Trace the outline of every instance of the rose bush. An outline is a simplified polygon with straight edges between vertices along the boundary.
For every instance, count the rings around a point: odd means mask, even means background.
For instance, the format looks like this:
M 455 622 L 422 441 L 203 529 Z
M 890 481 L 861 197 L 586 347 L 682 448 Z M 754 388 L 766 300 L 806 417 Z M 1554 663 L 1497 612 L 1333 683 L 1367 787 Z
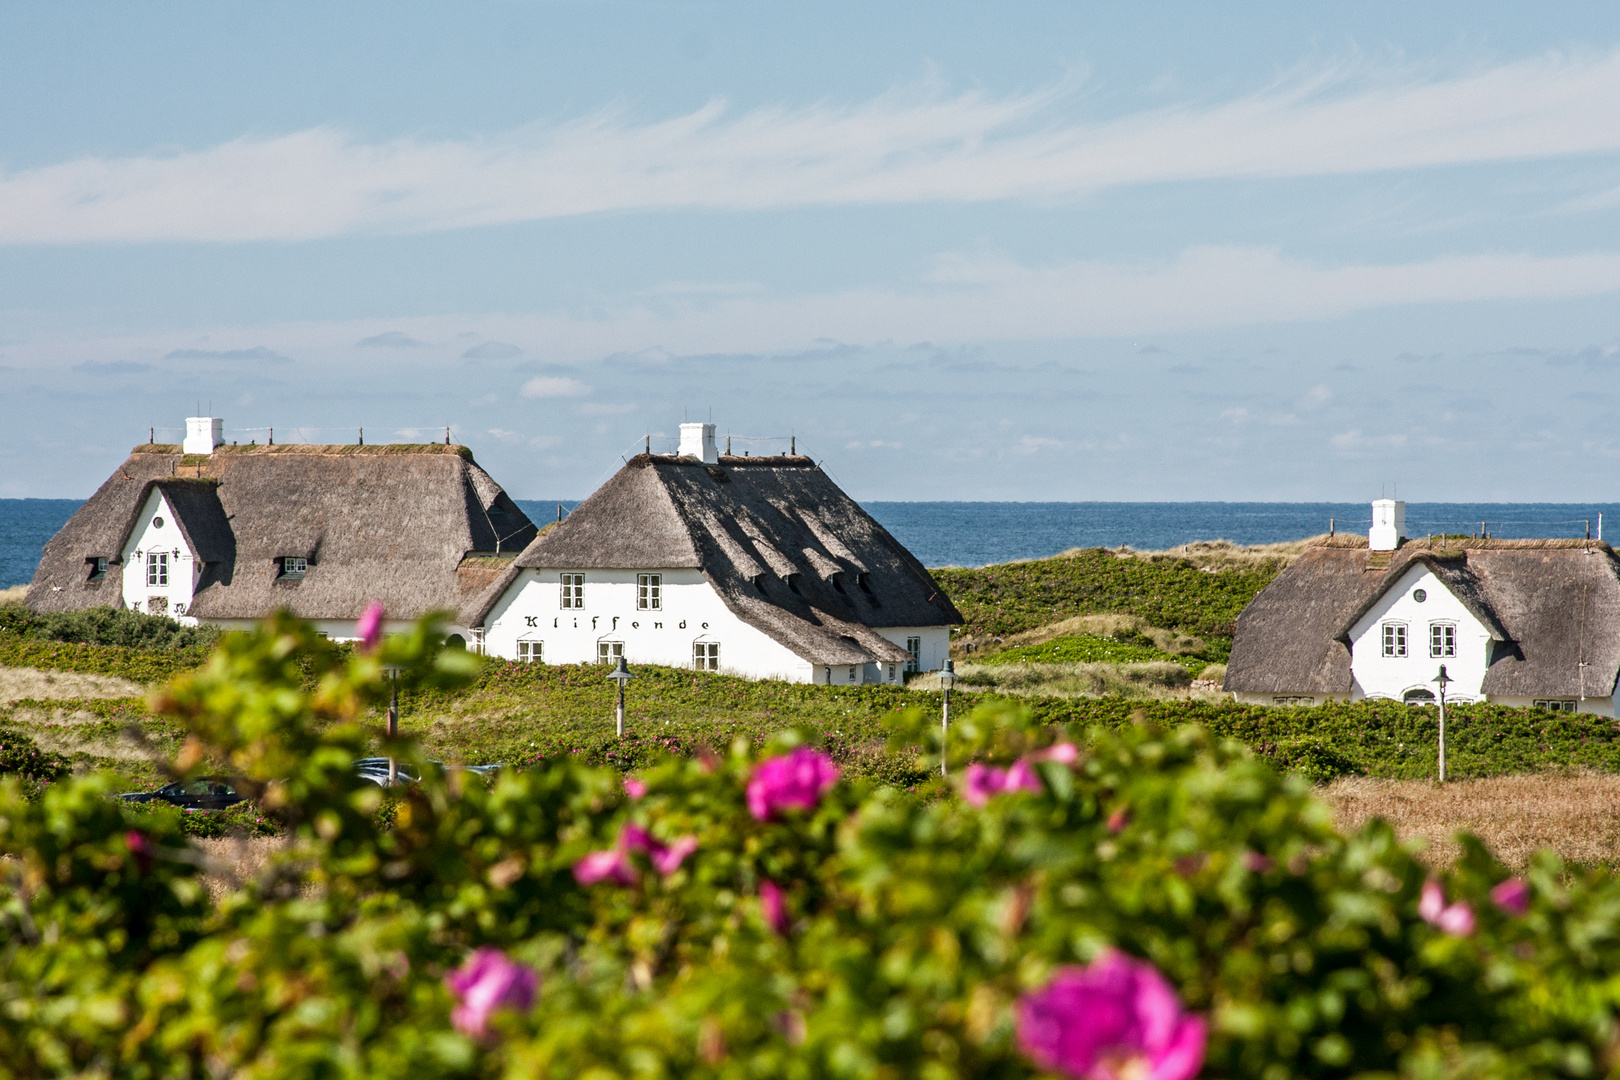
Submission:
M 170 821 L 113 801 L 100 777 L 67 778 L 30 802 L 15 779 L 0 788 L 0 1075 L 171 1077 L 657 1077 L 1390 1076 L 1603 1076 L 1618 1069 L 1620 888 L 1606 872 L 1575 872 L 1545 853 L 1516 881 L 1477 842 L 1444 874 L 1421 865 L 1381 822 L 1342 836 L 1307 784 L 1196 728 L 1064 731 L 1009 708 L 965 716 L 942 748 L 932 716 L 893 717 L 895 752 L 936 773 L 943 753 L 952 778 L 912 791 L 849 780 L 802 735 L 638 767 L 634 781 L 562 758 L 482 782 L 433 769 L 407 738 L 383 746 L 425 776 L 380 815 L 381 790 L 354 777 L 391 664 L 408 687 L 448 686 L 472 674 L 466 653 L 440 650 L 430 623 L 364 650 L 334 650 L 305 625 L 280 617 L 251 634 L 229 635 L 204 667 L 175 679 L 153 702 L 189 730 L 175 775 L 229 775 L 284 824 L 285 846 L 260 875 L 212 897 L 199 875 L 224 873 Z

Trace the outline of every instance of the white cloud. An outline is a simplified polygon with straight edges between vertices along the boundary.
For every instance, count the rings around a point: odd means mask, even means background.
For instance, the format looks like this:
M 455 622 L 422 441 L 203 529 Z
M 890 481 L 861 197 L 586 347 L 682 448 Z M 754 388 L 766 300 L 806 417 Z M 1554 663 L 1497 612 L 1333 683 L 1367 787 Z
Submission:
M 536 377 L 524 383 L 519 392 L 525 398 L 557 398 L 583 396 L 590 393 L 591 389 L 587 384 L 575 379 L 563 377 Z
M 0 243 L 295 240 L 360 232 L 418 232 L 611 211 L 700 207 L 729 209 L 1038 198 L 1084 193 L 1115 185 L 1230 177 L 1292 177 L 1536 158 L 1620 149 L 1620 120 L 1594 103 L 1620 98 L 1620 52 L 1580 57 L 1552 54 L 1445 77 L 1350 63 L 1303 71 L 1255 93 L 1210 106 L 1170 106 L 1097 122 L 1064 117 L 1085 103 L 1059 89 L 1003 99 L 972 92 L 952 97 L 897 91 L 848 107 L 764 108 L 735 115 L 718 101 L 685 116 L 636 125 L 614 110 L 460 142 L 405 138 L 369 145 L 326 127 L 270 138 L 247 137 L 199 150 L 121 158 L 91 157 L 0 174 Z

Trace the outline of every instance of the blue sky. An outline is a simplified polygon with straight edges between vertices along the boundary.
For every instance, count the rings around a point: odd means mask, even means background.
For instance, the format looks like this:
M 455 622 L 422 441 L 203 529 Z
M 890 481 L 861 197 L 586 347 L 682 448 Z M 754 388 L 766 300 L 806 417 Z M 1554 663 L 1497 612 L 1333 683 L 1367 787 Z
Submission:
M 738 451 L 770 452 L 794 434 L 855 496 L 870 499 L 1365 499 L 1392 482 L 1413 500 L 1614 501 L 1620 490 L 1620 9 L 1611 4 L 981 4 L 507 3 L 5 4 L 0 13 L 0 366 L 0 496 L 85 496 L 152 426 L 170 440 L 199 405 L 225 418 L 228 438 L 376 442 L 455 435 L 518 497 L 582 497 L 644 442 L 668 449 L 680 419 L 713 417 Z

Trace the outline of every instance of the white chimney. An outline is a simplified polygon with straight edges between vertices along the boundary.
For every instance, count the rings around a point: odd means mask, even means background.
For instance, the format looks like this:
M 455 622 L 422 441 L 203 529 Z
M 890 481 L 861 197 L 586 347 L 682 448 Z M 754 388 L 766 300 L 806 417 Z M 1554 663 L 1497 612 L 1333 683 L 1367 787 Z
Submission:
M 1405 536 L 1405 501 L 1381 499 L 1372 502 L 1372 523 L 1369 535 L 1369 549 L 1373 551 L 1395 551 Z
M 678 455 L 696 457 L 706 464 L 718 464 L 718 454 L 715 434 L 716 424 L 692 422 L 680 424 L 680 440 L 678 450 Z
M 186 433 L 182 449 L 184 454 L 211 454 L 214 448 L 223 444 L 223 419 L 208 417 L 188 417 L 186 421 Z

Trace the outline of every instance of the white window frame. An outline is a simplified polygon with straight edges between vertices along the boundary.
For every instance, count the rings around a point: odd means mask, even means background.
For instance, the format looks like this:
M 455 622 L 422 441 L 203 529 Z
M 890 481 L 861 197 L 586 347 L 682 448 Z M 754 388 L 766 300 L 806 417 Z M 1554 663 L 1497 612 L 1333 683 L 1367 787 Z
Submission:
M 1541 710 L 1559 712 L 1576 712 L 1578 703 L 1575 699 L 1533 699 L 1533 708 Z
M 147 578 L 146 583 L 148 587 L 167 587 L 169 583 L 168 576 L 168 565 L 169 554 L 165 552 L 148 552 L 146 556 L 147 570 Z
M 624 642 L 620 641 L 599 640 L 597 644 L 597 662 L 601 664 L 614 665 L 616 661 L 624 656 Z
M 1430 627 L 1430 658 L 1454 657 L 1456 653 L 1456 624 L 1449 622 L 1431 622 Z
M 850 665 L 848 669 L 849 679 L 849 683 L 857 683 L 859 680 L 860 665 Z
M 584 606 L 584 597 L 585 575 L 581 573 L 562 573 L 560 577 L 560 588 L 559 599 L 560 607 L 565 610 L 582 610 Z
M 637 574 L 637 610 L 662 610 L 661 583 L 661 573 Z
M 94 557 L 89 560 L 90 564 L 90 571 L 89 580 L 101 580 L 105 578 L 108 571 L 109 557 Z
M 921 662 L 920 658 L 922 643 L 921 637 L 907 637 L 905 648 L 909 655 L 905 668 L 905 674 L 918 674 L 921 670 Z
M 516 658 L 519 662 L 532 663 L 543 663 L 543 650 L 544 642 L 540 640 L 521 639 L 517 643 L 517 654 Z
M 1381 623 L 1382 655 L 1387 658 L 1405 658 L 1408 654 L 1407 623 L 1391 621 Z
M 693 664 L 694 670 L 707 671 L 718 671 L 720 667 L 720 643 L 716 641 L 696 641 L 693 645 Z
M 282 558 L 282 577 L 302 577 L 307 573 L 308 561 L 306 557 L 296 557 L 288 556 Z

